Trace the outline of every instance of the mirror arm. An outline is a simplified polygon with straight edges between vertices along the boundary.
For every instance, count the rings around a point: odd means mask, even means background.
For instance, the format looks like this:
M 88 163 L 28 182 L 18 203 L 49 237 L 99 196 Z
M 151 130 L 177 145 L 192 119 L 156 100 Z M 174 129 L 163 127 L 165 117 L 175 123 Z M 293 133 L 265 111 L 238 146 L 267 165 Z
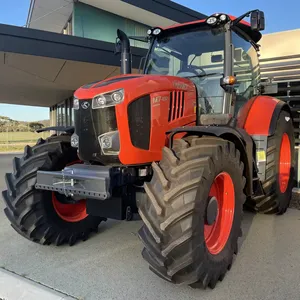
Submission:
M 238 27 L 237 26 L 233 29 L 236 31 L 248 41 L 249 41 L 250 44 L 254 47 L 256 51 L 259 51 L 260 49 L 260 45 L 256 43 L 252 40 L 248 34 L 243 31 Z
M 232 25 L 234 26 L 236 25 L 242 20 L 246 17 L 249 17 L 252 12 L 256 12 L 260 10 L 256 9 L 254 10 L 252 10 L 247 12 L 239 17 L 232 21 Z

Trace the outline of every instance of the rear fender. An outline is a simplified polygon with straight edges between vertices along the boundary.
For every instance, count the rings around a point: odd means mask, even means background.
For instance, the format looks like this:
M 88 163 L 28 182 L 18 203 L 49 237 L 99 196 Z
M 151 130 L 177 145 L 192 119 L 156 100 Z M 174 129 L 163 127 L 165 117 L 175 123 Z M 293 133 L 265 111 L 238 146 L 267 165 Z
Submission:
M 194 135 L 200 136 L 207 135 L 219 137 L 229 141 L 233 142 L 238 150 L 240 151 L 241 159 L 244 164 L 244 175 L 247 180 L 246 182 L 245 191 L 248 197 L 253 194 L 253 156 L 255 152 L 254 149 L 253 141 L 249 135 L 242 129 L 236 129 L 232 127 L 226 126 L 193 126 L 189 127 L 185 127 L 175 128 L 167 133 L 170 133 L 169 140 L 169 147 L 172 148 L 173 144 L 173 140 L 176 139 L 176 135 L 181 135 L 185 132 L 185 136 Z
M 247 102 L 240 110 L 237 117 L 237 126 L 244 129 L 250 136 L 255 135 L 270 136 L 275 133 L 276 125 L 280 112 L 283 110 L 290 112 L 289 106 L 284 102 L 278 99 L 268 96 L 256 96 Z
M 261 181 L 265 180 L 266 161 L 268 142 L 268 137 L 274 135 L 276 128 L 277 121 L 282 110 L 289 112 L 291 116 L 290 107 L 284 102 L 278 99 L 268 96 L 256 96 L 247 102 L 240 110 L 237 117 L 237 126 L 244 129 L 252 138 L 255 143 L 256 152 L 254 156 L 255 161 L 258 168 L 258 175 Z

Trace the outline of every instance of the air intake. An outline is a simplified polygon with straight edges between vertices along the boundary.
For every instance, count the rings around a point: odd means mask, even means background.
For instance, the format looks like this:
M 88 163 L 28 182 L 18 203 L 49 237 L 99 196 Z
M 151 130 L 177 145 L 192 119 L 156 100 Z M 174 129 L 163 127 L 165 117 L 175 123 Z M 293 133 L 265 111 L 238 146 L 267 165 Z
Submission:
M 169 112 L 168 121 L 170 122 L 175 120 L 183 116 L 184 112 L 184 92 L 182 91 L 174 91 L 170 93 L 170 97 Z

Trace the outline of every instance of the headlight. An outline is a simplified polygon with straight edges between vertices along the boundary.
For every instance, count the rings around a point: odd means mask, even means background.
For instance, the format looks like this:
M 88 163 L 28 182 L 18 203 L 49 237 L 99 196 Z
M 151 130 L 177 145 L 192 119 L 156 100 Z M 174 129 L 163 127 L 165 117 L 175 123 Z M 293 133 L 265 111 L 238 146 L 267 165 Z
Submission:
M 223 14 L 219 17 L 220 20 L 224 22 L 225 21 L 227 20 L 227 15 Z
M 99 136 L 98 139 L 101 149 L 104 155 L 118 155 L 120 150 L 119 132 L 117 131 L 110 131 L 112 132 L 108 132 Z
M 106 93 L 100 94 L 95 96 L 92 101 L 92 109 L 96 109 L 113 106 L 120 103 L 124 101 L 124 89 L 120 89 Z
M 78 135 L 74 133 L 71 137 L 71 146 L 75 148 L 78 148 L 79 146 L 79 139 Z
M 78 100 L 75 96 L 73 99 L 73 109 L 78 110 L 79 108 L 79 98 Z
M 154 35 L 159 35 L 160 34 L 162 30 L 159 28 L 155 28 L 152 33 Z
M 213 16 L 214 17 L 209 17 L 206 21 L 207 24 L 211 25 L 215 25 L 217 22 L 217 18 Z

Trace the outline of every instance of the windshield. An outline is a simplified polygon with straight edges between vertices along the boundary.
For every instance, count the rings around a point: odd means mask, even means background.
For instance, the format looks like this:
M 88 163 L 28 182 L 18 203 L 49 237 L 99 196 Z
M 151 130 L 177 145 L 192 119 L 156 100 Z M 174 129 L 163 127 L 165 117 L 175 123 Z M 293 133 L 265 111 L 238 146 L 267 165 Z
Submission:
M 223 31 L 214 32 L 204 24 L 199 28 L 192 30 L 177 31 L 168 35 L 164 35 L 154 40 L 145 66 L 145 74 L 154 74 L 169 75 L 190 78 L 196 85 L 199 101 L 200 113 L 218 113 L 222 112 L 223 94 L 224 92 L 220 85 L 220 79 L 223 75 L 224 71 L 224 57 L 225 35 Z

